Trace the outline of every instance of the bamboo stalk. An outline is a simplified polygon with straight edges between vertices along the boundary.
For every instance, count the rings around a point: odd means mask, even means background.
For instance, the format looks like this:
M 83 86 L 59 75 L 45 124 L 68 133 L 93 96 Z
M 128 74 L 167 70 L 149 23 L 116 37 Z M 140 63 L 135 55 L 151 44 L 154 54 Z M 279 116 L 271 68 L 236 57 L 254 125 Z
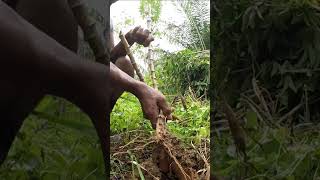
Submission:
M 138 76 L 140 81 L 145 82 L 141 72 L 140 71 L 137 65 L 134 57 L 129 47 L 129 45 L 125 37 L 122 32 L 121 30 L 119 36 L 119 37 L 124 46 L 128 56 L 129 56 L 131 62 Z
M 154 64 L 154 59 L 152 57 L 152 49 L 151 44 L 148 48 L 147 63 L 148 61 L 151 77 L 152 83 L 152 87 L 156 89 L 158 89 L 156 78 Z M 147 27 L 150 31 L 151 29 L 151 21 L 152 23 L 151 19 L 150 14 L 151 16 L 151 10 L 149 6 L 148 10 L 147 25 Z
M 150 73 L 151 73 L 152 85 L 153 88 L 158 89 L 156 78 L 154 65 L 153 60 L 151 57 L 152 55 L 152 50 L 150 47 L 148 50 L 148 54 L 147 58 L 149 63 Z
M 85 39 L 88 43 L 89 43 L 90 47 L 94 53 L 97 62 L 107 65 L 109 65 L 110 61 L 110 47 L 105 48 L 102 38 L 99 34 L 97 30 L 96 24 L 93 18 L 90 17 L 88 8 L 84 2 L 85 1 L 79 0 L 69 0 L 69 4 L 72 9 L 72 10 L 77 21 L 83 31 Z M 110 32 L 110 28 L 108 25 L 106 30 Z M 106 41 L 108 42 L 110 37 L 108 35 Z M 108 32 L 106 33 L 109 34 Z

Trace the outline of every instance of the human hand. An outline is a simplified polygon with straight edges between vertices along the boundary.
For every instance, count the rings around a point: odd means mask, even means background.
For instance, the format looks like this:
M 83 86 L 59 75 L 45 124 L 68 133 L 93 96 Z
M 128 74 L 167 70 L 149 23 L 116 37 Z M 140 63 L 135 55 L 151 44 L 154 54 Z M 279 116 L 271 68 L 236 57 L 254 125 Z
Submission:
M 143 114 L 144 112 L 144 117 L 150 120 L 153 128 L 154 130 L 156 127 L 157 121 L 161 110 L 163 114 L 168 120 L 172 119 L 171 109 L 167 103 L 164 95 L 159 91 L 143 83 L 142 83 L 140 87 L 140 92 L 137 96 L 142 106 Z
M 131 40 L 132 44 L 135 42 L 139 44 L 145 46 L 143 47 L 148 47 L 153 40 L 154 42 L 154 39 L 150 33 L 152 33 L 149 30 L 145 29 L 140 26 L 138 26 L 136 27 L 127 33 L 126 38 Z

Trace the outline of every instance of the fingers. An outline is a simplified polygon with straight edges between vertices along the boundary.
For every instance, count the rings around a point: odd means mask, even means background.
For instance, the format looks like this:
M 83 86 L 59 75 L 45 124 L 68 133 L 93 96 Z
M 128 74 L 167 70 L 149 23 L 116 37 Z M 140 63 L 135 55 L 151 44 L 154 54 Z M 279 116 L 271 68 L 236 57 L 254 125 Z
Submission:
M 165 116 L 167 120 L 172 120 L 171 109 L 168 105 L 164 97 L 164 96 L 160 98 L 159 98 L 157 102 L 157 106 L 151 108 L 144 112 L 144 116 L 145 118 L 150 120 L 153 129 L 156 129 L 156 127 L 158 119 L 160 112 L 161 109 L 164 116 Z
M 140 35 L 144 38 L 144 41 L 142 43 L 143 46 L 145 47 L 149 46 L 152 40 L 150 40 L 154 38 L 149 34 L 152 33 L 148 30 L 146 29 L 141 33 L 144 33 Z
M 132 31 L 132 34 L 136 34 L 139 29 L 141 29 L 141 26 L 139 26 L 135 27 Z
M 138 42 L 142 40 L 140 39 L 144 37 L 143 31 L 144 33 L 144 29 L 139 26 L 138 28 L 136 27 L 137 28 L 134 32 L 133 34 L 135 38 Z
M 161 92 L 150 87 L 146 85 L 144 93 L 139 98 L 140 102 L 142 106 L 143 113 L 145 118 L 150 120 L 153 129 L 156 129 L 157 122 L 159 117 L 160 111 L 161 110 L 166 119 L 170 120 L 172 119 L 171 110 L 170 106 L 167 103 L 165 97 Z
M 171 108 L 169 106 L 166 101 L 164 97 L 160 100 L 159 99 L 158 105 L 159 107 L 162 111 L 164 116 L 169 120 L 173 119 L 172 118 L 171 112 L 172 112 Z
M 159 113 L 159 109 L 160 108 L 156 107 L 151 110 L 147 112 L 144 112 L 144 116 L 145 118 L 150 120 L 151 124 L 153 129 L 156 129 L 156 126 L 158 118 Z
M 155 112 L 159 112 L 159 110 L 158 110 L 153 113 L 151 119 L 150 117 L 151 121 L 151 124 L 153 129 L 156 129 L 156 127 L 158 119 L 158 113 Z
M 148 35 L 149 36 L 151 32 L 147 29 L 145 29 L 144 31 L 143 29 L 143 34 Z
M 157 118 L 153 120 L 152 119 L 151 124 L 153 129 L 156 129 L 157 123 L 158 118 L 157 120 Z
M 145 47 L 149 46 L 152 41 L 154 41 L 154 39 L 151 35 L 151 32 L 147 29 L 142 28 L 141 26 L 138 26 L 136 27 L 132 30 L 129 32 L 131 33 L 133 38 L 135 39 L 133 40 L 139 44 L 143 45 Z
M 136 34 L 139 30 L 140 28 L 141 30 L 141 26 L 136 26 L 135 28 L 129 31 L 130 37 L 133 38 L 133 41 L 136 41 Z
M 149 36 L 143 43 L 144 48 L 145 47 L 148 47 L 153 40 L 154 42 L 154 38 L 151 36 Z

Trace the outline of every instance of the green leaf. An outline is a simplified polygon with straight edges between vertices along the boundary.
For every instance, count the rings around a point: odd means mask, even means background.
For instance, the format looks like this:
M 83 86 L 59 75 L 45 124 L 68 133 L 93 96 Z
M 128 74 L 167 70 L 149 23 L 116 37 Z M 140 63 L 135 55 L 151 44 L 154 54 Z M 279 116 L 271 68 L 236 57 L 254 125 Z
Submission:
M 89 125 L 78 121 L 74 119 L 70 119 L 62 118 L 55 116 L 45 112 L 33 111 L 32 114 L 39 117 L 46 119 L 51 122 L 59 124 L 73 129 L 81 131 L 82 133 L 86 133 L 91 134 L 95 132 L 93 125 Z
M 257 119 L 257 114 L 253 111 L 249 111 L 246 113 L 246 117 L 247 121 L 246 126 L 247 128 L 256 129 L 258 124 Z
M 270 139 L 265 142 L 262 144 L 263 146 L 264 151 L 263 152 L 267 154 L 265 155 L 269 155 L 274 153 L 274 154 L 278 153 L 279 148 L 280 146 L 280 144 L 276 139 L 272 138 L 274 139 Z
M 209 136 L 209 129 L 204 127 L 201 127 L 199 131 L 199 133 L 200 137 L 204 138 Z
M 279 142 L 283 142 L 288 136 L 289 132 L 287 128 L 283 127 L 278 128 L 280 129 L 275 130 L 274 136 Z
M 43 111 L 54 101 L 52 97 L 53 96 L 45 96 L 40 102 L 36 108 L 34 109 L 37 111 Z
M 145 180 L 144 176 L 141 169 L 140 164 L 139 165 L 136 161 L 132 161 L 133 164 L 135 164 L 138 170 L 140 178 L 142 179 L 140 180 Z
M 295 180 L 295 176 L 293 175 L 289 175 L 291 176 L 287 176 L 286 179 L 287 180 Z

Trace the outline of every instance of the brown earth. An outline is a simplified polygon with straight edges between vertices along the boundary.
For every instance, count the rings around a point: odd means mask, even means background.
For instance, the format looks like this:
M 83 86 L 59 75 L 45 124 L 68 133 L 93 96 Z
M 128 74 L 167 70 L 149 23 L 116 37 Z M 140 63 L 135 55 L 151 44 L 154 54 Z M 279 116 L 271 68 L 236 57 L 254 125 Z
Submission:
M 130 132 L 119 135 L 117 139 L 111 138 L 111 179 L 115 180 L 120 179 L 141 179 L 138 168 L 140 168 L 141 172 L 146 180 L 151 180 L 155 179 L 162 180 L 209 180 L 210 168 L 209 161 L 209 146 L 207 141 L 202 141 L 198 147 L 180 142 L 180 140 L 169 133 L 166 127 L 164 117 L 160 117 L 157 126 L 155 134 L 148 134 L 142 131 Z

